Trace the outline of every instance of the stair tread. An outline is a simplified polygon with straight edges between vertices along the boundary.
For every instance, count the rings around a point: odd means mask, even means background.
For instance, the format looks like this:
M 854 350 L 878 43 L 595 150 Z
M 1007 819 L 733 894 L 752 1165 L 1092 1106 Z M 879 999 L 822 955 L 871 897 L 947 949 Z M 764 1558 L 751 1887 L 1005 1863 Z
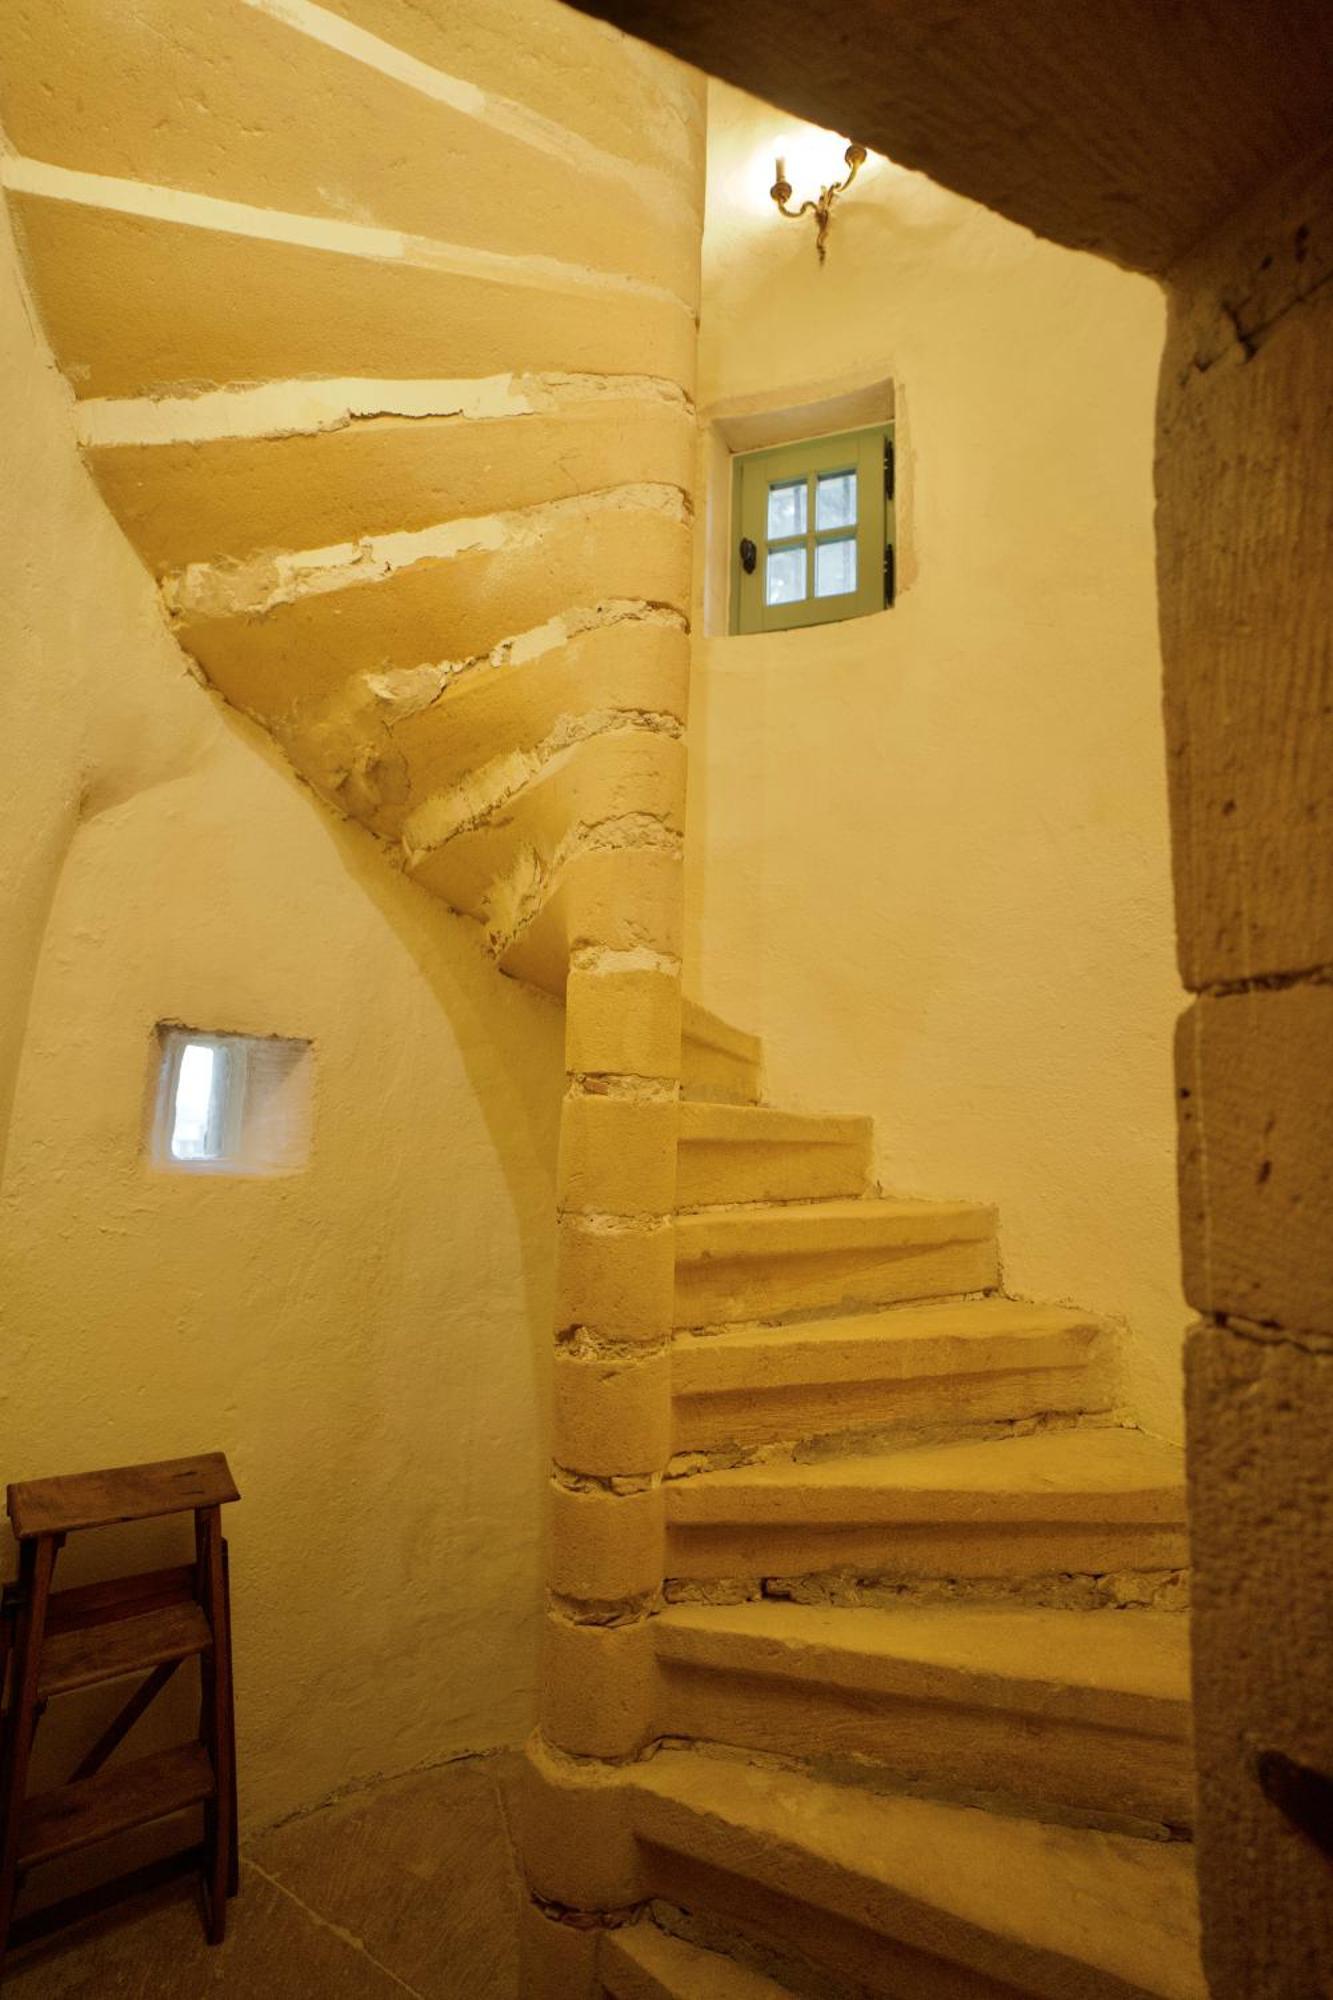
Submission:
M 1095 1499 L 1098 1518 L 1149 1521 L 1184 1519 L 1183 1455 L 1179 1449 L 1135 1431 L 1109 1427 L 1042 1432 L 1022 1437 L 943 1445 L 869 1456 L 763 1463 L 672 1480 L 664 1488 L 669 1521 L 837 1520 L 851 1507 L 859 1519 L 937 1521 L 1023 1519 L 1036 1512 L 1044 1519 L 1088 1519 L 1087 1501 Z
M 733 1026 L 695 1001 L 685 998 L 682 1002 L 682 1040 L 706 1044 L 747 1063 L 758 1064 L 762 1054 L 762 1043 L 758 1036 Z
M 43 1647 L 39 1677 L 39 1694 L 42 1698 L 88 1686 L 203 1652 L 211 1643 L 211 1632 L 203 1609 L 198 1603 L 186 1601 L 111 1622 L 76 1627 L 48 1636 Z
M 205 1747 L 192 1742 L 121 1764 L 112 1764 L 90 1778 L 31 1797 L 24 1806 L 19 1841 L 19 1868 L 34 1866 L 182 1810 L 211 1796 L 214 1790 L 212 1766 Z
M 615 2000 L 793 2000 L 789 1990 L 749 1967 L 664 1932 L 648 1921 L 606 1934 L 600 1969 Z
M 997 1297 L 891 1305 L 881 1310 L 825 1317 L 779 1326 L 756 1324 L 703 1334 L 681 1331 L 674 1336 L 673 1386 L 688 1393 L 694 1387 L 761 1386 L 767 1376 L 784 1382 L 912 1376 L 924 1368 L 948 1374 L 988 1364 L 976 1350 L 989 1349 L 989 1366 L 1011 1367 L 1061 1359 L 1078 1366 L 1105 1331 L 1095 1316 L 1068 1309 Z
M 870 1118 L 805 1113 L 757 1104 L 693 1100 L 681 1102 L 677 1200 L 680 1212 L 694 1213 L 728 1207 L 770 1207 L 775 1204 L 864 1198 L 870 1179 L 873 1127 Z
M 682 1143 L 821 1144 L 854 1145 L 867 1141 L 874 1123 L 869 1117 L 839 1114 L 808 1114 L 762 1105 L 744 1105 L 702 1100 L 684 1100 L 680 1107 L 680 1138 Z
M 805 1201 L 756 1203 L 696 1209 L 677 1218 L 677 1261 L 749 1255 L 819 1253 L 844 1248 L 855 1249 L 880 1242 L 909 1244 L 990 1237 L 995 1229 L 995 1211 L 984 1204 L 877 1196 L 851 1197 Z
M 905 1681 L 918 1682 L 935 1700 L 957 1700 L 965 1690 L 971 1700 L 1043 1708 L 1057 1696 L 1065 1706 L 1107 1708 L 1101 1697 L 1126 1698 L 1178 1711 L 1183 1729 L 1189 1701 L 1189 1620 L 1171 1612 L 951 1606 L 840 1609 L 764 1600 L 729 1606 L 671 1605 L 654 1623 L 658 1657 L 666 1660 L 749 1673 L 795 1673 L 820 1683 L 869 1690 Z
M 914 1798 L 886 1795 L 690 1751 L 667 1751 L 635 1772 L 635 1827 L 642 1840 L 760 1882 L 778 1891 L 1051 2000 L 1073 2000 L 1107 1991 L 1159 1995 L 1165 2000 L 1203 2000 L 1206 1992 L 1199 1960 L 1193 1850 L 1187 1846 L 1057 1826 Z

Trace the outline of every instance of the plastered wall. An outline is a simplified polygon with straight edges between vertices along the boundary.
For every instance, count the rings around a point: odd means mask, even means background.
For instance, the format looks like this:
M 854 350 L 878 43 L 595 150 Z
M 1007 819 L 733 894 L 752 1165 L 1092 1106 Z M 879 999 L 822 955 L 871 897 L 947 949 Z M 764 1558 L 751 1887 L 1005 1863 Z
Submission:
M 13 1394 L 37 1413 L 14 1443 L 7 1476 L 224 1444 L 247 1498 L 234 1532 L 244 1814 L 265 1819 L 383 1770 L 523 1736 L 531 1720 L 551 1328 L 566 1329 L 572 1280 L 557 1273 L 557 1209 L 584 1325 L 601 1322 L 621 1265 L 582 1229 L 568 1162 L 591 1119 L 567 1109 L 566 1185 L 556 1175 L 564 1030 L 583 1048 L 625 967 L 648 953 L 660 1033 L 676 1065 L 703 94 L 692 73 L 544 0 L 167 0 L 149 10 L 19 0 L 0 66 L 3 183 L 43 332 L 77 403 L 30 437 L 28 483 L 67 478 L 81 512 L 48 531 L 25 632 L 65 620 L 59 671 L 73 680 L 53 722 L 43 668 L 26 660 L 15 691 L 55 733 L 14 829 L 20 932 L 0 1029 L 18 1084 L 8 1180 L 13 1311 L 29 1342 Z M 151 1032 L 156 1019 L 312 1038 L 316 1069 L 314 1155 L 307 1174 L 261 1183 L 153 1179 L 140 1158 Z M 106 616 L 87 534 L 129 594 L 134 633 Z M 670 1323 L 671 1225 L 659 1212 L 650 1233 L 663 1336 Z M 673 1138 L 645 1113 L 643 1137 L 660 1159 L 658 1210 L 670 1210 Z M 112 534 L 73 455 L 75 427 L 86 465 L 145 571 Z M 558 997 L 576 960 L 568 1011 L 497 976 L 485 946 L 509 974 Z
M 231 1511 L 243 1820 L 255 1825 L 380 1772 L 518 1738 L 529 1723 L 539 1591 L 539 1432 L 551 1309 L 552 1203 L 564 1025 L 557 1005 L 497 974 L 475 929 L 389 870 L 367 833 L 338 821 L 294 778 L 266 738 L 198 686 L 165 626 L 152 585 L 78 462 L 70 397 L 36 332 L 6 230 L 0 294 L 5 475 L 0 697 L 0 1115 L 12 1101 L 0 1216 L 0 1478 L 13 1479 L 219 1447 L 228 1451 L 244 1500 Z M 154 1023 L 159 1020 L 312 1038 L 316 1053 L 314 1153 L 307 1171 L 277 1180 L 186 1179 L 150 1173 L 141 1146 Z
M 686 978 L 707 1004 L 765 1036 L 770 1096 L 810 1107 L 874 1112 L 882 1179 L 897 1190 L 998 1200 L 1008 1289 L 1099 1309 L 1128 1322 L 1129 1400 L 1150 1429 L 1178 1437 L 1180 1329 L 1170 1042 L 1177 1010 L 1152 540 L 1152 436 L 1164 307 L 1155 283 L 1050 244 L 919 177 L 875 161 L 835 216 L 826 267 L 816 265 L 812 226 L 778 220 L 766 196 L 775 151 L 794 154 L 798 123 L 720 84 L 712 85 L 699 400 L 704 414 L 798 404 L 891 381 L 899 440 L 900 598 L 891 613 L 769 638 L 719 636 L 716 601 L 694 656 Z M 717 513 L 702 575 L 717 580 Z

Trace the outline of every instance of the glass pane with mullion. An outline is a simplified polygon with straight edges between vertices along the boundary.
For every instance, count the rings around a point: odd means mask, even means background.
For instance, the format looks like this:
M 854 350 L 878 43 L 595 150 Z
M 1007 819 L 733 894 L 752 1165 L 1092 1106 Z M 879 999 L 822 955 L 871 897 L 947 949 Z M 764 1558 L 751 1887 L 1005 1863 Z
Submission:
M 783 547 L 771 548 L 767 551 L 765 585 L 765 603 L 769 606 L 788 604 L 804 600 L 808 594 L 806 545 L 802 542 Z
M 818 473 L 816 483 L 815 527 L 818 533 L 855 527 L 857 520 L 857 473 L 854 469 Z
M 221 1153 L 222 1102 L 225 1092 L 225 1051 L 216 1043 L 203 1038 L 190 1038 L 180 1048 L 175 1068 L 170 1146 L 171 1157 L 179 1161 L 215 1161 Z
M 767 502 L 767 539 L 772 540 L 805 535 L 807 531 L 807 480 L 803 477 L 769 484 Z
M 795 443 L 738 457 L 735 490 L 741 536 L 758 545 L 761 558 L 750 573 L 736 557 L 733 584 L 734 629 L 740 632 L 779 631 L 862 615 L 882 608 L 881 578 L 886 509 L 883 493 L 883 427 Z M 805 484 L 804 534 L 769 534 L 769 498 L 773 488 L 797 488 Z M 820 576 L 818 550 L 824 543 L 855 541 L 854 587 L 843 588 L 850 559 L 840 552 L 824 558 L 824 574 Z M 843 526 L 825 526 L 839 497 L 843 512 L 849 495 L 838 493 L 844 478 L 855 485 L 855 513 Z M 802 566 L 792 552 L 803 545 L 807 551 L 801 576 L 783 575 Z M 796 525 L 800 501 L 792 495 L 785 519 Z M 774 595 L 769 592 L 769 559 L 786 558 L 775 562 Z
M 851 594 L 857 590 L 858 575 L 857 540 L 853 535 L 818 542 L 815 555 L 815 597 L 822 599 Z

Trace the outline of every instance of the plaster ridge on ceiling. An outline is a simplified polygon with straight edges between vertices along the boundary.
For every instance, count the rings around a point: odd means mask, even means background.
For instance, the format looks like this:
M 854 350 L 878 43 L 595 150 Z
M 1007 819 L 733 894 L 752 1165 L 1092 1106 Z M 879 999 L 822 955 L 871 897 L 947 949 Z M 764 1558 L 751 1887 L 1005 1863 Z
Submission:
M 599 400 L 673 404 L 690 415 L 692 402 L 678 384 L 651 375 L 610 375 L 551 372 L 464 378 L 291 378 L 255 385 L 204 389 L 191 394 L 86 399 L 76 407 L 79 442 L 87 448 L 146 447 L 316 435 L 379 419 L 485 421 L 549 413 Z
M 512 947 L 529 928 L 560 887 L 564 873 L 575 860 L 596 852 L 634 853 L 653 849 L 679 860 L 683 855 L 683 835 L 649 812 L 615 814 L 596 822 L 579 821 L 569 828 L 545 861 L 528 845 L 521 850 L 508 874 L 495 878 L 487 897 L 487 928 L 491 949 L 497 957 Z
M 605 149 L 521 103 L 487 91 L 439 69 L 311 0 L 243 0 L 243 4 L 484 126 L 578 172 L 619 182 L 648 207 L 668 216 L 681 209 L 682 193 L 660 169 L 635 163 Z
M 464 279 L 472 278 L 540 291 L 633 297 L 694 315 L 690 303 L 666 287 L 550 257 L 496 251 L 442 241 L 379 226 L 270 208 L 168 186 L 73 169 L 15 154 L 0 159 L 0 181 L 10 192 L 171 224 L 309 250 L 407 266 Z
M 583 944 L 572 948 L 570 958 L 571 969 L 592 974 L 610 976 L 633 972 L 662 972 L 673 978 L 681 973 L 680 957 L 642 945 L 622 946 Z
M 680 1098 L 680 1084 L 675 1080 L 620 1073 L 568 1071 L 566 1075 L 566 1100 L 592 1100 L 600 1103 L 609 1099 L 621 1102 L 676 1105 Z M 671 970 L 679 971 L 677 961 Z
M 518 634 L 507 635 L 485 653 L 465 659 L 386 669 L 365 674 L 365 683 L 374 697 L 391 711 L 383 718 L 389 730 L 430 708 L 451 689 L 493 670 L 515 668 L 560 649 L 586 633 L 626 623 L 652 625 L 685 633 L 689 626 L 683 611 L 647 600 L 608 598 L 593 606 L 576 606 Z
M 399 530 L 326 547 L 269 554 L 245 562 L 195 563 L 162 579 L 162 602 L 174 618 L 261 616 L 297 600 L 376 583 L 422 562 L 448 560 L 467 554 L 511 551 L 537 543 L 551 526 L 603 513 L 634 512 L 656 514 L 684 526 L 691 520 L 688 498 L 680 488 L 665 482 L 631 482 L 499 513 L 432 524 L 417 530 Z
M 462 776 L 453 786 L 424 798 L 408 815 L 402 833 L 403 844 L 414 862 L 429 851 L 486 825 L 492 817 L 562 768 L 584 746 L 620 736 L 665 736 L 679 740 L 685 732 L 678 717 L 655 711 L 604 708 L 561 716 L 544 738 L 529 747 L 512 749 L 490 759 Z

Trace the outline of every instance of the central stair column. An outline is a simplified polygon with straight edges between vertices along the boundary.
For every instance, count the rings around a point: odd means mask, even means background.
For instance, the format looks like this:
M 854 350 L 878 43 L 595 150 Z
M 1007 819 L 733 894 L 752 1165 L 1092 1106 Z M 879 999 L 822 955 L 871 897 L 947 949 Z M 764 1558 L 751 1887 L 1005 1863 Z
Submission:
M 678 897 L 666 908 L 659 872 L 643 882 L 644 899 L 624 898 L 651 944 L 575 948 L 567 990 L 567 1095 L 563 1106 L 559 1171 L 559 1251 L 546 1643 L 541 1730 L 530 1748 L 524 1858 L 532 1897 L 525 1995 L 532 2000 L 591 1992 L 597 1931 L 638 1900 L 638 1873 L 623 1768 L 640 1754 L 653 1732 L 653 1621 L 663 1581 L 663 1473 L 670 1449 L 670 1356 L 675 1250 L 674 1207 L 681 1033 Z

